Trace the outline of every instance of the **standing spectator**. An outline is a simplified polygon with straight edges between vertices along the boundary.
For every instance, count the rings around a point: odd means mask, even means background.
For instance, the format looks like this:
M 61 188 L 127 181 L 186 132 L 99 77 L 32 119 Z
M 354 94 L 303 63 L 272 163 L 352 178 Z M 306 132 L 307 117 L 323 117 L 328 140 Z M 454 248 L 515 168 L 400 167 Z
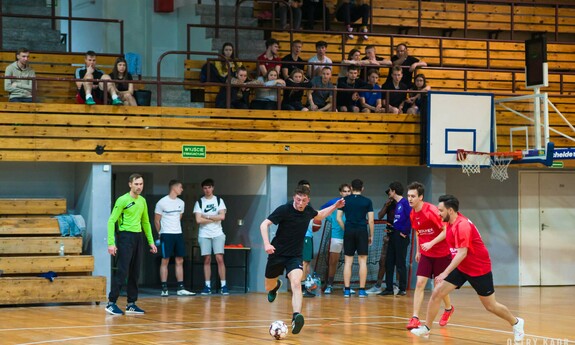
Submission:
M 408 98 L 406 99 L 404 108 L 407 114 L 426 115 L 427 103 L 427 92 L 432 88 L 426 83 L 426 79 L 424 74 L 419 74 L 415 77 L 415 81 L 413 85 L 410 89 L 417 91 L 422 91 L 414 94 L 408 94 Z M 426 91 L 425 93 L 422 92 Z
M 381 254 L 378 265 L 379 265 L 378 272 L 377 281 L 373 287 L 366 291 L 369 294 L 377 294 L 382 292 L 382 286 L 383 280 L 385 273 L 385 264 L 389 242 L 389 234 L 393 232 L 393 223 L 395 216 L 395 210 L 397 202 L 392 197 L 388 197 L 388 199 L 382 208 L 378 213 L 378 219 L 382 220 L 385 216 L 386 226 L 385 233 L 383 237 Z M 389 188 L 384 192 L 389 196 Z
M 338 111 L 345 112 L 360 112 L 360 97 L 358 91 L 342 91 L 345 89 L 359 89 L 366 88 L 367 84 L 358 78 L 359 74 L 359 67 L 353 65 L 348 67 L 347 77 L 338 78 L 337 86 L 338 90 L 337 97 L 337 105 Z
M 301 30 L 302 8 L 303 1 L 301 0 L 288 0 L 288 5 L 291 9 L 292 18 L 293 30 Z M 288 7 L 280 3 L 279 7 L 280 23 L 280 27 L 284 30 L 290 29 L 290 24 L 287 23 Z
M 9 93 L 9 102 L 32 102 L 32 86 L 33 84 L 32 80 L 20 79 L 4 79 L 4 90 Z M 5 72 L 5 77 L 16 77 L 35 78 L 35 72 L 28 63 L 30 53 L 27 48 L 19 48 L 16 53 L 16 61 L 7 66 Z
M 309 111 L 309 109 L 302 104 L 302 100 L 304 95 L 304 90 L 289 90 L 285 89 L 283 94 L 282 107 L 283 110 L 288 110 Z M 291 74 L 291 77 L 286 80 L 286 86 L 291 87 L 304 87 L 309 89 L 311 86 L 311 82 L 305 78 L 304 73 L 301 69 L 294 69 Z
M 231 83 L 232 84 L 230 97 L 231 97 L 230 105 L 232 109 L 249 109 L 249 100 L 250 90 L 249 85 L 258 84 L 260 83 L 256 81 L 248 81 L 248 73 L 246 67 L 240 66 L 235 74 L 238 76 L 232 78 Z M 216 97 L 216 108 L 227 108 L 226 102 L 227 92 L 227 87 L 221 87 Z
M 199 226 L 199 236 L 198 241 L 200 246 L 201 254 L 204 259 L 204 269 L 205 285 L 201 293 L 203 295 L 209 295 L 212 293 L 211 286 L 211 259 L 212 251 L 215 255 L 221 284 L 221 295 L 228 295 L 229 291 L 226 282 L 226 270 L 224 262 L 224 247 L 226 238 L 221 223 L 225 218 L 226 210 L 226 206 L 223 199 L 213 194 L 215 184 L 212 179 L 206 179 L 201 184 L 204 194 L 195 204 L 193 212 L 196 220 Z
M 396 200 L 395 216 L 393 224 L 393 232 L 388 234 L 389 238 L 388 251 L 386 257 L 385 272 L 386 289 L 379 293 L 380 296 L 394 295 L 393 286 L 393 281 L 396 269 L 399 276 L 398 286 L 399 288 L 398 295 L 402 296 L 406 295 L 407 281 L 407 272 L 406 265 L 407 249 L 410 243 L 411 227 L 410 216 L 411 208 L 408 201 L 403 196 L 404 188 L 400 182 L 396 181 L 389 184 L 389 196 Z
M 368 86 L 366 86 L 372 90 L 366 91 L 360 93 L 360 103 L 362 112 L 384 113 L 384 109 L 382 106 L 382 93 L 377 91 L 382 89 L 381 88 L 378 83 L 379 79 L 379 72 L 375 69 L 371 69 L 368 73 Z
M 113 80 L 126 80 L 126 82 L 113 82 L 112 85 L 113 89 L 126 106 L 137 106 L 137 102 L 133 95 L 134 91 L 133 83 L 127 82 L 133 79 L 132 75 L 128 72 L 127 63 L 124 58 L 121 57 L 116 59 L 110 78 Z
M 408 48 L 405 43 L 400 43 L 396 48 L 396 55 L 393 56 L 391 60 L 394 66 L 402 66 L 403 70 L 402 81 L 406 86 L 411 87 L 413 80 L 413 75 L 417 68 L 427 66 L 427 63 L 409 55 Z M 391 69 L 386 82 L 391 80 Z
M 303 63 L 304 61 L 300 56 L 303 45 L 302 41 L 298 40 L 293 40 L 291 47 L 291 54 L 288 55 L 281 59 L 282 63 L 281 74 L 282 79 L 287 80 L 291 75 L 293 70 L 298 69 L 303 70 L 305 67 Z M 302 64 L 293 63 L 295 62 L 299 62 Z
M 182 181 L 172 179 L 169 183 L 169 194 L 160 199 L 156 205 L 154 223 L 155 227 L 158 232 L 161 245 L 160 249 L 162 257 L 160 268 L 160 276 L 162 291 L 160 296 L 167 297 L 169 294 L 167 285 L 168 273 L 168 265 L 171 257 L 175 256 L 175 271 L 178 287 L 177 296 L 192 296 L 196 294 L 189 291 L 184 288 L 184 271 L 183 269 L 184 257 L 186 253 L 185 242 L 182 231 L 181 221 L 184 211 L 185 203 L 179 197 L 183 191 Z
M 389 92 L 389 105 L 385 98 L 382 103 L 386 106 L 387 112 L 395 114 L 401 114 L 403 109 L 407 94 L 403 92 Z M 402 78 L 402 68 L 399 66 L 394 66 L 392 69 L 392 79 L 387 81 L 382 86 L 382 90 L 399 91 L 404 91 L 408 90 L 408 86 L 407 86 L 401 82 Z M 383 97 L 387 97 L 386 95 Z
M 323 20 L 324 24 L 325 31 L 330 31 L 330 24 L 331 20 L 330 13 L 327 6 L 323 4 L 325 0 L 303 0 L 303 5 L 302 9 L 306 16 L 306 24 L 303 29 L 310 30 L 314 30 L 315 19 L 319 19 Z
M 279 41 L 273 38 L 268 38 L 265 43 L 266 47 L 266 51 L 257 57 L 258 65 L 258 71 L 260 76 L 266 76 L 269 70 L 275 69 L 278 75 L 280 75 L 281 65 L 281 60 L 278 54 L 279 50 Z
M 362 59 L 362 63 L 375 67 L 379 72 L 379 68 L 385 66 L 392 66 L 392 62 L 376 54 L 376 45 L 367 45 L 365 48 L 365 55 Z M 366 77 L 365 73 L 365 69 L 362 69 L 360 75 L 360 79 L 364 80 Z
M 278 79 L 278 75 L 277 70 L 273 69 L 269 70 L 265 78 L 261 77 L 257 78 L 259 82 L 266 87 L 260 88 L 256 88 L 255 93 L 255 99 L 251 103 L 251 109 L 270 110 L 278 109 L 278 90 L 274 88 L 269 88 L 267 87 L 278 86 L 282 87 L 285 86 L 285 81 L 282 79 Z
M 332 284 L 333 286 L 334 279 L 341 253 L 343 249 L 343 244 L 344 232 L 343 230 L 337 221 L 337 212 L 329 214 L 328 219 L 331 224 L 331 236 L 329 249 L 328 270 L 327 286 L 324 292 L 326 294 L 331 294 L 333 289 Z M 320 208 L 324 209 L 331 206 L 341 199 L 351 194 L 351 186 L 346 183 L 339 185 L 340 196 L 329 201 Z M 342 215 L 342 219 L 345 225 L 345 215 Z
M 332 107 L 333 95 L 333 91 L 327 90 L 319 90 L 316 88 L 335 88 L 331 81 L 331 69 L 328 67 L 323 67 L 321 76 L 318 76 L 312 79 L 312 89 L 308 93 L 308 103 L 307 107 L 312 111 L 330 111 Z
M 87 80 L 91 79 L 96 80 L 92 82 L 88 81 L 76 81 L 76 84 L 78 91 L 76 99 L 78 103 L 84 103 L 87 105 L 103 104 L 104 82 L 98 81 L 99 80 L 111 80 L 110 76 L 99 70 L 96 66 L 96 53 L 90 50 L 85 53 L 85 66 L 76 70 L 75 75 L 75 79 L 83 79 Z M 123 103 L 119 98 L 114 88 L 113 83 L 108 82 L 106 86 L 106 91 L 112 96 L 112 105 L 122 105 Z
M 370 13 L 370 6 L 361 0 L 340 0 L 337 6 L 336 15 L 336 19 L 344 24 L 348 33 L 348 38 L 353 39 L 354 37 L 352 24 L 356 21 L 361 18 L 361 26 L 358 31 L 362 33 L 362 38 L 367 41 L 368 37 L 368 29 Z
M 372 244 L 374 232 L 374 215 L 372 201 L 361 195 L 364 189 L 363 183 L 360 179 L 356 179 L 351 182 L 352 194 L 344 198 L 345 202 L 345 206 L 337 211 L 337 222 L 344 231 L 344 253 L 345 257 L 344 268 L 344 297 L 348 298 L 351 294 L 350 287 L 352 271 L 352 267 L 355 253 L 357 252 L 359 265 L 359 289 L 358 296 L 361 298 L 367 297 L 365 287 L 367 276 L 367 262 L 368 248 Z M 366 218 L 367 220 L 369 229 L 366 229 Z M 344 224 L 343 219 L 344 213 L 346 219 Z
M 327 42 L 323 41 L 317 41 L 316 44 L 316 55 L 308 60 L 309 63 L 318 63 L 316 64 L 309 64 L 307 72 L 308 78 L 311 79 L 317 76 L 320 76 L 323 72 L 324 67 L 330 67 L 331 69 L 332 61 L 330 58 L 326 56 L 327 46 Z
M 214 64 L 219 78 L 223 83 L 227 80 L 230 69 L 232 73 L 231 77 L 236 77 L 237 72 L 239 68 L 243 66 L 242 62 L 236 61 L 232 61 L 236 59 L 233 44 L 229 42 L 225 42 L 222 47 L 221 54 L 226 59 L 215 61 Z
M 143 246 L 141 233 L 143 228 L 151 252 L 155 254 L 157 250 L 153 239 L 146 201 L 141 195 L 144 185 L 143 177 L 139 174 L 133 173 L 129 178 L 130 191 L 117 199 L 107 224 L 108 236 L 108 253 L 116 257 L 117 269 L 113 275 L 107 305 L 105 309 L 111 315 L 122 315 L 123 313 L 116 303 L 123 285 L 127 282 L 127 299 L 126 314 L 142 314 L 146 313 L 135 304 L 138 298 L 138 281 L 141 267 Z M 119 232 L 115 231 L 117 221 Z

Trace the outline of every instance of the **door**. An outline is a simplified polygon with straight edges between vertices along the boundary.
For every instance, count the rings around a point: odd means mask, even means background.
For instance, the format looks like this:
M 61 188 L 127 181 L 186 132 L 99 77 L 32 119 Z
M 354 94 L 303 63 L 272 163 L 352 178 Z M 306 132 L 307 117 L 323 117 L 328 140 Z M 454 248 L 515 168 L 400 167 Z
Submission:
M 540 267 L 541 285 L 575 285 L 575 229 L 575 173 L 539 173 L 539 195 Z

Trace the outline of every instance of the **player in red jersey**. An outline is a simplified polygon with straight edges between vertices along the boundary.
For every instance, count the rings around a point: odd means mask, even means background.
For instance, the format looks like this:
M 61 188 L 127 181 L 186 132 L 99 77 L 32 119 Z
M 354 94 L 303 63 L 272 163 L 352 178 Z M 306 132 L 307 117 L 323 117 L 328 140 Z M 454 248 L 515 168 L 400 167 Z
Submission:
M 418 182 L 414 182 L 407 186 L 408 193 L 407 194 L 408 200 L 412 209 L 410 216 L 412 228 L 416 231 L 416 262 L 418 262 L 417 274 L 417 281 L 414 294 L 413 307 L 413 315 L 406 328 L 410 330 L 420 326 L 419 313 L 424 296 L 425 288 L 429 278 L 436 277 L 444 271 L 451 262 L 451 254 L 450 249 L 445 239 L 446 235 L 444 225 L 438 211 L 437 207 L 432 204 L 423 201 L 424 193 L 424 185 Z M 445 310 L 439 322 L 440 326 L 446 326 L 454 310 L 448 294 L 443 299 L 445 306 Z
M 440 306 L 441 299 L 452 291 L 460 288 L 467 280 L 477 293 L 481 302 L 488 311 L 507 321 L 513 327 L 514 339 L 517 343 L 524 339 L 524 320 L 513 315 L 506 306 L 497 302 L 494 295 L 494 287 L 489 254 L 475 225 L 467 218 L 458 212 L 459 208 L 459 200 L 452 195 L 444 195 L 439 198 L 438 209 L 442 218 L 447 224 L 446 240 L 454 256 L 451 263 L 446 270 L 435 278 L 436 286 L 429 301 L 426 319 L 426 324 L 410 331 L 417 336 L 428 336 Z

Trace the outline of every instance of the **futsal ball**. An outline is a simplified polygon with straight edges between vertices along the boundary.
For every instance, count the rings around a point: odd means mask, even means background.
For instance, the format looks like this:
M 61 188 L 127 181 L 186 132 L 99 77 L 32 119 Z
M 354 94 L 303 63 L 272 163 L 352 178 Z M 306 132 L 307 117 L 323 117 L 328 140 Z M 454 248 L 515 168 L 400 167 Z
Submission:
M 319 231 L 321 228 L 322 224 L 321 220 L 315 220 L 314 218 L 312 225 L 312 231 L 315 232 Z
M 273 322 L 270 326 L 269 331 L 270 335 L 277 340 L 283 339 L 287 337 L 288 332 L 288 328 L 286 324 L 282 321 L 278 320 Z

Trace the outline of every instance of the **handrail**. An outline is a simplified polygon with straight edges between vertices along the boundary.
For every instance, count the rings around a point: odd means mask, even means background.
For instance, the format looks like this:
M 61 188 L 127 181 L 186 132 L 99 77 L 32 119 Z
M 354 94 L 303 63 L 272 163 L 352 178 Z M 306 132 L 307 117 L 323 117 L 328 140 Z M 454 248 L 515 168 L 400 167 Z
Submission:
M 2 19 L 5 17 L 39 19 L 50 19 L 52 22 L 52 28 L 55 29 L 55 20 L 68 20 L 68 51 L 72 53 L 72 21 L 100 22 L 107 23 L 118 23 L 120 26 L 120 54 L 124 54 L 124 21 L 119 19 L 107 19 L 83 17 L 72 17 L 72 6 L 71 4 L 72 0 L 68 0 L 68 16 L 56 16 L 54 6 L 52 6 L 52 14 L 50 15 L 15 14 L 2 13 L 2 4 L 3 0 L 0 0 L 0 46 L 3 46 L 3 26 Z

